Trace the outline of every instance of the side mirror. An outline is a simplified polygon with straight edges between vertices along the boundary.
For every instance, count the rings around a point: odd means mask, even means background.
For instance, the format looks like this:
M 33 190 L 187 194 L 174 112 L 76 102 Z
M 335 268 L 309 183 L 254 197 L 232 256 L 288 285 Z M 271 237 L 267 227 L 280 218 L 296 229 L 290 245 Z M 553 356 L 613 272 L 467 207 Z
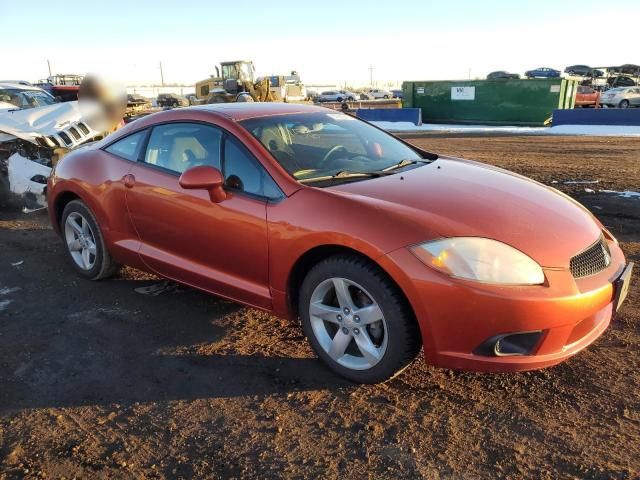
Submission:
M 210 166 L 197 166 L 183 172 L 179 178 L 179 183 L 182 188 L 187 189 L 200 189 L 208 191 L 211 201 L 215 203 L 219 203 L 229 198 L 229 194 L 223 189 L 224 179 L 222 172 L 218 169 Z

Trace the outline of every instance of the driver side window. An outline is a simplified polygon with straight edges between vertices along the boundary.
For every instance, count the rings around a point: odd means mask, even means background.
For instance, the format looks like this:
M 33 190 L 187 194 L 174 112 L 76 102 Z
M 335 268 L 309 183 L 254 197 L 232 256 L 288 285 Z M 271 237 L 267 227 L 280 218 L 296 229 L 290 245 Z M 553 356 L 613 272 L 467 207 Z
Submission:
M 211 126 L 194 123 L 173 123 L 154 127 L 149 140 L 144 160 L 145 163 L 159 167 L 180 174 L 187 170 L 196 166 L 207 165 L 220 169 L 220 149 L 222 133 L 219 129 Z

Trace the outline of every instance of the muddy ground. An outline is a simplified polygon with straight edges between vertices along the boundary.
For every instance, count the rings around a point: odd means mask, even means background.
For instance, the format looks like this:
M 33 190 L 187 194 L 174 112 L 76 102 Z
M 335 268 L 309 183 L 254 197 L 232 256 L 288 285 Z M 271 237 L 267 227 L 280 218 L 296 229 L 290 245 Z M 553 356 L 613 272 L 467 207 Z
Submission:
M 420 359 L 399 377 L 384 385 L 357 386 L 338 379 L 315 359 L 296 324 L 185 288 L 150 297 L 133 290 L 158 281 L 126 268 L 118 278 L 95 283 L 80 280 L 73 272 L 44 215 L 0 212 L 0 478 L 406 478 L 451 479 L 492 478 L 548 478 L 631 479 L 640 473 L 640 276 L 637 272 L 627 303 L 606 333 L 587 350 L 557 367 L 536 372 L 502 375 L 462 373 L 428 367 Z M 430 137 L 410 140 L 437 152 L 483 160 L 530 176 L 578 197 L 618 236 L 628 257 L 640 263 L 640 200 L 597 192 L 602 189 L 640 190 L 640 140 L 615 138 L 488 137 L 454 138 Z M 597 184 L 563 184 L 574 180 L 598 180 Z

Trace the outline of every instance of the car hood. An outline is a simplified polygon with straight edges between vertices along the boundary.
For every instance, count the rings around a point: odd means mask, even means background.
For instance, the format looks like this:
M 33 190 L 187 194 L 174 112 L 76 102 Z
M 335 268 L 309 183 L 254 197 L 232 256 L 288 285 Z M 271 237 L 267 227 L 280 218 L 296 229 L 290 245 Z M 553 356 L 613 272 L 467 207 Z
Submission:
M 570 258 L 595 242 L 601 234 L 601 226 L 583 206 L 556 190 L 516 174 L 497 168 L 470 161 L 442 157 L 429 164 L 390 176 L 335 186 L 329 189 L 342 195 L 357 196 L 361 201 L 371 203 L 376 209 L 383 208 L 403 219 L 421 225 L 424 238 L 413 238 L 415 243 L 439 236 L 476 236 L 494 239 L 510 245 L 525 253 L 546 268 L 568 268 Z

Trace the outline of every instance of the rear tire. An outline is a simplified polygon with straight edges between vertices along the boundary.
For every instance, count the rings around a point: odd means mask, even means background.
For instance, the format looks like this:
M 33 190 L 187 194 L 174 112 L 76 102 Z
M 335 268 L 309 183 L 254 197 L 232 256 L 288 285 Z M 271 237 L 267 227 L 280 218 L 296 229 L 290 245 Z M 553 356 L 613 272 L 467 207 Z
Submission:
M 627 100 L 622 100 L 619 104 L 619 108 L 629 108 L 630 106 L 630 102 Z
M 374 264 L 358 257 L 350 255 L 337 255 L 323 260 L 311 269 L 304 280 L 299 294 L 299 309 L 303 330 L 316 354 L 334 372 L 354 382 L 371 384 L 385 381 L 397 375 L 413 361 L 421 347 L 421 336 L 413 312 L 397 286 Z
M 61 222 L 61 228 L 63 239 L 68 255 L 75 270 L 83 277 L 92 280 L 99 280 L 113 275 L 121 267 L 112 258 L 108 251 L 101 231 L 94 214 L 81 200 L 73 200 L 66 205 L 63 212 Z

